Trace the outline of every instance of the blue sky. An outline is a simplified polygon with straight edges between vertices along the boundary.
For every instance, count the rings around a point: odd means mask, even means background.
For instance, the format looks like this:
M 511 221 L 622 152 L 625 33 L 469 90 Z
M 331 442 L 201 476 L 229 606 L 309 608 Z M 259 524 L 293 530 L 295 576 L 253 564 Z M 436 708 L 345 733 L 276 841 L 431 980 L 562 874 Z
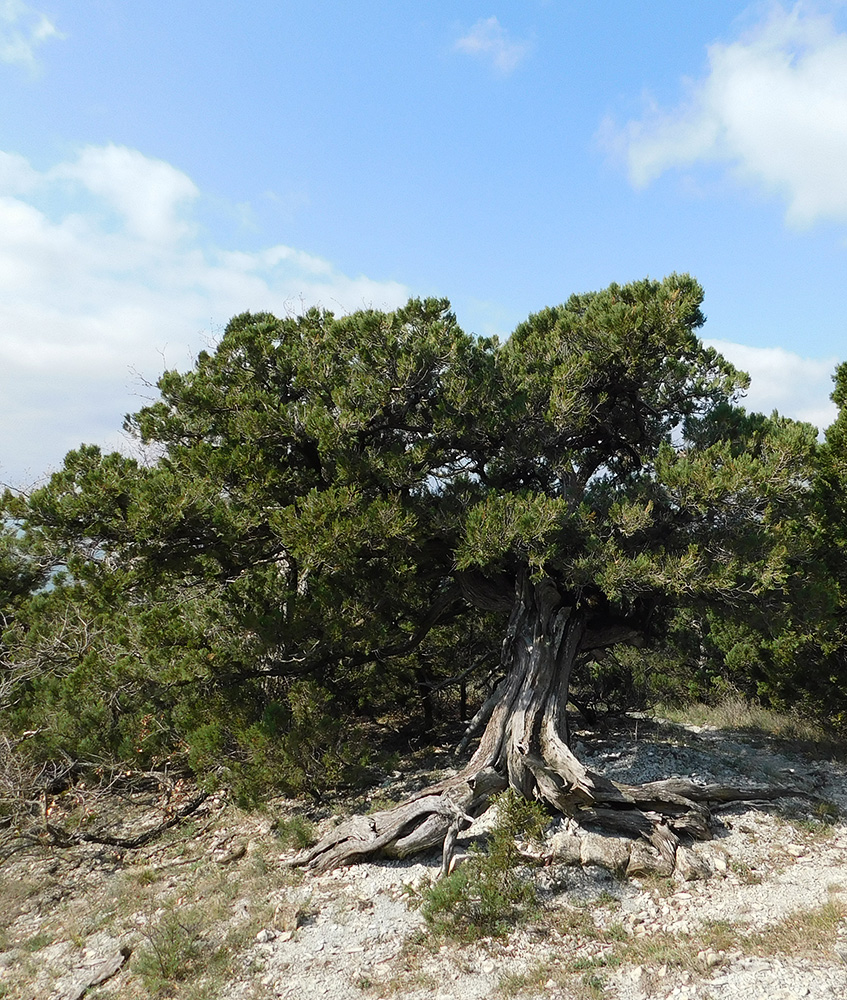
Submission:
M 123 415 L 142 406 L 163 367 L 186 368 L 237 311 L 267 309 L 281 313 L 317 303 L 337 311 L 398 305 L 410 295 L 448 296 L 467 331 L 505 336 L 532 311 L 609 283 L 686 270 L 706 288 L 704 336 L 754 376 L 747 405 L 827 424 L 835 412 L 828 400 L 834 365 L 847 357 L 847 4 L 840 2 L 751 4 L 711 0 L 513 0 L 362 0 L 188 3 L 183 0 L 0 0 L 0 481 L 19 486 L 37 481 L 82 441 L 131 449 L 119 432 Z

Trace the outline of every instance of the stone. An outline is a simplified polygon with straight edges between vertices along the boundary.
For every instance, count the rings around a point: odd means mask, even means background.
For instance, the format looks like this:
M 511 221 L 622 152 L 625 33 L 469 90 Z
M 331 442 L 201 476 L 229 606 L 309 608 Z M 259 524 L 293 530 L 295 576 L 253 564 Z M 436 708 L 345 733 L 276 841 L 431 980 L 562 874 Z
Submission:
M 580 861 L 585 866 L 594 865 L 610 871 L 626 871 L 630 858 L 631 843 L 621 838 L 610 837 L 594 833 L 588 833 L 581 838 L 580 851 Z
M 652 874 L 666 876 L 671 875 L 672 867 L 669 861 L 665 858 L 654 848 L 642 841 L 636 841 L 631 846 L 626 872 L 629 877 Z
M 246 845 L 242 843 L 234 846 L 231 850 L 220 856 L 215 857 L 216 863 L 220 865 L 228 865 L 244 857 L 247 851 Z
M 573 833 L 565 832 L 555 833 L 550 842 L 550 851 L 553 859 L 563 864 L 579 864 L 581 859 L 581 838 Z
M 708 877 L 708 866 L 689 849 L 679 845 L 676 851 L 675 868 L 675 873 L 687 880 L 693 880 Z
M 101 958 L 96 964 L 72 974 L 58 984 L 58 994 L 62 1000 L 79 1000 L 90 988 L 104 983 L 118 972 L 126 962 L 132 952 L 128 946 L 122 946 L 117 952 Z

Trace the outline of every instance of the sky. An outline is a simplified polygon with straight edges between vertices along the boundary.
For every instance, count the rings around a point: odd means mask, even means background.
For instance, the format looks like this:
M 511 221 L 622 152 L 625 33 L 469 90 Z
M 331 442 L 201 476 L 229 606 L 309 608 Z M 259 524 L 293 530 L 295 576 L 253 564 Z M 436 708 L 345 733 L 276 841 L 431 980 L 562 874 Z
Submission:
M 253 0 L 249 5 L 228 0 L 0 0 L 0 483 L 26 489 L 60 466 L 66 452 L 84 442 L 132 451 L 122 420 L 156 396 L 155 381 L 165 368 L 189 369 L 198 351 L 213 345 L 231 316 L 249 310 L 290 314 L 315 304 L 336 312 L 400 306 L 410 296 L 447 296 L 465 331 L 504 337 L 531 313 L 585 291 L 674 272 L 691 272 L 705 287 L 703 337 L 752 376 L 747 408 L 781 413 L 825 427 L 834 418 L 831 373 L 847 355 L 847 1 L 792 2 L 677 0 Z

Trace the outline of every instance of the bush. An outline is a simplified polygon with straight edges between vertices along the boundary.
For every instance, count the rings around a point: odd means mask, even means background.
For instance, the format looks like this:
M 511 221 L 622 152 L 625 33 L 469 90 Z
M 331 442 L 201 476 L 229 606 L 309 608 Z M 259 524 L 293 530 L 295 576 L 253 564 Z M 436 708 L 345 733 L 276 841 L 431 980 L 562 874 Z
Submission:
M 453 872 L 421 891 L 419 905 L 427 924 L 437 935 L 465 941 L 472 941 L 483 937 L 503 935 L 520 922 L 530 919 L 538 910 L 537 890 L 526 869 L 526 864 L 516 845 L 516 839 L 540 839 L 548 817 L 540 805 L 522 798 L 510 790 L 496 798 L 497 820 L 490 833 L 486 852 L 474 854 Z
M 199 778 L 209 786 L 224 784 L 231 786 L 241 805 L 255 804 L 271 791 L 294 795 L 307 794 L 318 795 L 323 792 L 357 784 L 361 779 L 370 761 L 370 750 L 353 721 L 342 712 L 327 691 L 312 681 L 300 680 L 292 683 L 273 700 L 267 700 L 259 718 L 255 718 L 257 706 L 225 704 L 215 708 L 215 718 L 209 722 L 202 722 L 186 736 L 190 765 Z
M 165 995 L 170 983 L 184 980 L 197 973 L 204 963 L 206 949 L 201 936 L 201 922 L 197 914 L 170 909 L 165 911 L 158 923 L 146 932 L 147 944 L 138 954 L 134 964 L 134 970 L 141 978 L 152 996 Z

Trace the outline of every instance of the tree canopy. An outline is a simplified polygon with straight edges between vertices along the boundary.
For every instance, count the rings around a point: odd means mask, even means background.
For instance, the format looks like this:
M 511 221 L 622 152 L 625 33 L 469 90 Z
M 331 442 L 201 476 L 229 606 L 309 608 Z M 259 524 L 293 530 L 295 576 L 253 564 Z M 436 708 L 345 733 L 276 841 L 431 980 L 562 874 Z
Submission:
M 474 658 L 500 668 L 504 680 L 477 720 L 489 744 L 498 717 L 498 747 L 483 763 L 520 790 L 557 803 L 540 766 L 519 764 L 521 754 L 567 776 L 552 750 L 534 745 L 544 725 L 563 731 L 571 667 L 604 648 L 654 638 L 679 609 L 729 622 L 763 622 L 789 604 L 818 558 L 808 511 L 817 430 L 788 419 L 747 414 L 737 404 L 748 378 L 700 340 L 702 288 L 689 276 L 673 275 L 580 295 L 531 316 L 504 342 L 465 334 L 444 300 L 414 300 L 390 314 L 369 309 L 340 317 L 319 309 L 286 318 L 246 313 L 231 320 L 214 351 L 201 353 L 190 372 L 167 371 L 158 382 L 160 399 L 125 420 L 144 450 L 144 460 L 82 446 L 40 490 L 5 497 L 7 524 L 52 570 L 51 582 L 10 618 L 5 638 L 6 676 L 19 679 L 7 716 L 12 726 L 41 729 L 54 748 L 73 740 L 93 757 L 105 751 L 146 761 L 182 748 L 200 774 L 256 759 L 279 779 L 303 787 L 327 777 L 333 759 L 350 768 L 363 760 L 340 717 L 410 697 L 423 662 L 432 676 L 446 677 Z M 548 663 L 531 665 L 534 647 L 548 648 Z M 835 430 L 829 447 L 844 454 Z

